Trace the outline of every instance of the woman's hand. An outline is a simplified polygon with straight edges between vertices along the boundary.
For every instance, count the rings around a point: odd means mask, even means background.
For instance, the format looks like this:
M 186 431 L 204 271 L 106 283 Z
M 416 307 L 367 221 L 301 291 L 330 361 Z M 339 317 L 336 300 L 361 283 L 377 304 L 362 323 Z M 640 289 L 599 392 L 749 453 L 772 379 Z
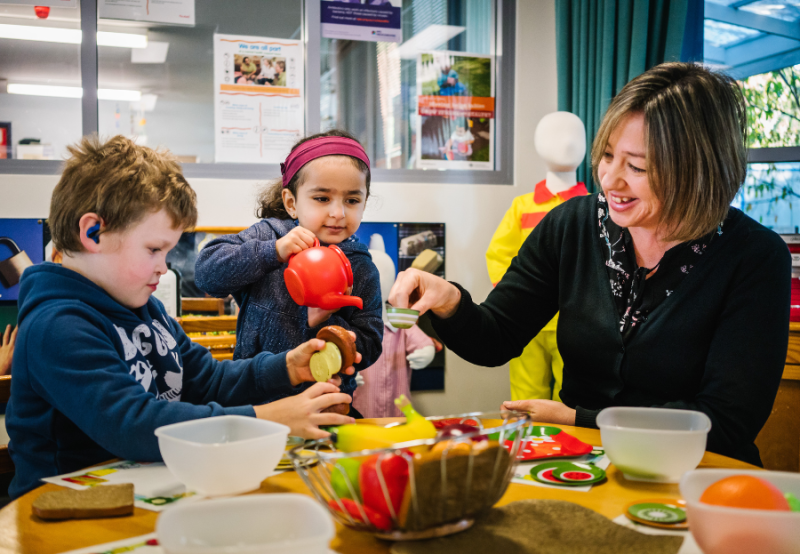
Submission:
M 304 250 L 314 246 L 316 236 L 310 230 L 297 226 L 284 236 L 276 241 L 276 247 L 278 259 L 281 263 L 286 263 L 291 255 L 300 253 Z
M 12 332 L 12 326 L 8 324 L 2 337 L 0 337 L 0 376 L 5 375 L 9 375 L 11 372 L 12 361 L 15 344 L 17 333 L 19 326 L 15 327 Z
M 399 273 L 395 283 L 392 288 L 389 295 L 389 303 L 396 308 L 410 308 L 419 311 L 421 315 L 430 310 L 439 317 L 445 319 L 452 316 L 457 310 L 461 299 L 461 294 L 458 288 L 438 276 L 412 268 Z
M 327 408 L 341 404 L 349 404 L 352 400 L 350 396 L 339 392 L 338 388 L 330 383 L 317 383 L 302 393 L 292 397 L 286 398 L 267 404 L 254 407 L 257 417 L 286 425 L 291 429 L 290 434 L 308 439 L 316 439 L 328 437 L 329 433 L 320 430 L 319 425 L 340 425 L 356 422 L 353 418 L 335 413 L 321 413 Z
M 560 402 L 542 399 L 534 399 L 532 400 L 508 401 L 503 402 L 500 410 L 510 410 L 524 412 L 529 412 L 533 420 L 537 422 L 561 424 L 575 426 L 576 410 L 572 409 Z
M 315 380 L 310 369 L 310 360 L 312 355 L 325 347 L 325 341 L 318 339 L 312 339 L 292 350 L 287 352 L 286 359 L 287 372 L 292 386 L 296 386 L 303 382 L 314 382 Z M 339 373 L 350 375 L 355 373 L 354 366 L 342 369 Z M 337 374 L 328 382 L 340 384 L 341 377 Z M 363 356 L 357 352 L 355 358 L 355 363 L 359 363 Z M 354 332 L 348 331 L 355 341 L 356 338 Z M 339 379 L 338 383 L 335 379 Z

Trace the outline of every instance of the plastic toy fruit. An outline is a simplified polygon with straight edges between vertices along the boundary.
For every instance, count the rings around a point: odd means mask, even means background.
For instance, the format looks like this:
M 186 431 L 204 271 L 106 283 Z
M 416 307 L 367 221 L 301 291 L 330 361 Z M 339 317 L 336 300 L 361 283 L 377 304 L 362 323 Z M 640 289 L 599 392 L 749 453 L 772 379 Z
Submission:
M 359 470 L 362 464 L 363 460 L 354 458 L 341 458 L 335 465 L 331 473 L 331 484 L 337 495 L 341 498 L 357 499 L 360 493 L 359 482 Z
M 782 492 L 772 484 L 762 479 L 747 475 L 735 475 L 720 480 L 707 487 L 700 498 L 700 502 L 713 505 L 739 508 L 769 510 L 790 511 L 790 506 Z
M 478 427 L 464 423 L 454 423 L 441 428 L 438 433 L 437 438 L 455 438 L 472 433 L 476 433 L 480 431 Z M 486 436 L 481 434 L 471 437 L 471 440 L 475 442 L 488 440 Z
M 333 310 L 348 306 L 354 306 L 363 310 L 362 298 L 346 295 L 347 291 L 353 284 L 353 276 L 350 263 L 343 251 L 333 244 L 323 248 L 315 238 L 314 246 L 290 257 L 284 275 L 285 284 L 292 298 L 298 305 L 319 308 L 326 310 Z
M 409 479 L 409 464 L 404 457 L 399 455 L 390 454 L 385 456 L 374 455 L 362 463 L 359 473 L 359 484 L 363 501 L 365 505 L 386 516 L 391 517 L 392 512 L 387 505 L 386 497 L 381 482 L 381 476 L 395 516 L 399 511 Z
M 347 512 L 351 516 L 357 521 L 363 522 L 362 509 L 369 522 L 377 528 L 381 530 L 387 531 L 391 530 L 392 524 L 391 519 L 384 515 L 364 505 L 360 505 L 352 499 L 341 499 L 341 502 Z M 342 514 L 342 509 L 336 501 L 332 499 L 327 503 L 331 509 Z
M 406 423 L 390 427 L 368 424 L 347 424 L 334 428 L 336 447 L 343 452 L 354 452 L 371 449 L 387 448 L 395 444 L 408 441 L 434 438 L 438 432 L 431 422 L 415 411 L 405 395 L 402 395 L 394 402 L 406 416 Z M 428 450 L 427 446 L 421 449 Z

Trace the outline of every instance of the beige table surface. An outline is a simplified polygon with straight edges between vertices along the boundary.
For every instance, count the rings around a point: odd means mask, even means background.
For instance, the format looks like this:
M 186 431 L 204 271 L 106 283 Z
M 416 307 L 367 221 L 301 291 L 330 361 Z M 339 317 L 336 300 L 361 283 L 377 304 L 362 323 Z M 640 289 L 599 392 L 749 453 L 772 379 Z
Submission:
M 56 554 L 71 550 L 105 543 L 154 532 L 158 513 L 137 508 L 132 516 L 91 520 L 71 520 L 59 522 L 46 522 L 32 515 L 31 503 L 42 492 L 62 489 L 56 485 L 45 484 L 8 505 L 0 511 L 0 554 Z M 517 500 L 538 498 L 567 500 L 592 509 L 612 519 L 622 514 L 625 506 L 633 500 L 654 497 L 680 498 L 678 485 L 635 482 L 626 480 L 614 466 L 610 465 L 607 471 L 607 481 L 593 487 L 589 493 L 524 485 L 512 483 L 497 505 L 503 505 Z M 332 549 L 343 554 L 388 553 L 390 543 L 379 540 L 366 533 L 350 530 L 337 523 L 337 534 L 330 545 Z M 311 495 L 310 491 L 293 470 L 266 479 L 261 486 L 260 493 L 291 492 Z M 716 454 L 706 452 L 699 468 L 723 468 L 754 469 L 751 465 Z M 565 426 L 558 426 L 584 442 L 597 446 L 601 444 L 599 430 Z M 387 419 L 379 422 L 396 421 Z

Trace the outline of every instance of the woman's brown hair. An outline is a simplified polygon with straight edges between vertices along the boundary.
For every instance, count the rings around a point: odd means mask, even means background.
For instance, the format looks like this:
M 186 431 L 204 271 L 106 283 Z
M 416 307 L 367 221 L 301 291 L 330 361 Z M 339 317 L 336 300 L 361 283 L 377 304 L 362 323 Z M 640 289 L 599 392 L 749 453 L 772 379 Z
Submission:
M 715 229 L 726 217 L 730 204 L 744 181 L 747 169 L 746 132 L 746 106 L 743 95 L 736 81 L 724 74 L 691 63 L 664 63 L 649 70 L 629 82 L 612 101 L 595 138 L 591 152 L 594 180 L 599 185 L 598 166 L 607 148 L 610 135 L 629 116 L 638 113 L 644 114 L 647 174 L 651 189 L 662 205 L 660 225 L 665 229 L 662 240 L 682 242 L 699 238 Z
M 286 210 L 282 199 L 283 181 L 279 178 L 266 186 L 259 195 L 256 213 L 257 217 L 262 218 L 292 219 Z M 291 151 L 295 150 L 300 145 L 310 140 L 322 137 L 337 136 L 357 140 L 355 137 L 345 131 L 333 129 L 326 132 L 316 134 L 303 138 L 293 145 Z M 369 199 L 371 175 L 369 167 L 362 161 L 355 158 L 349 157 L 354 167 L 363 173 L 366 178 L 366 195 Z M 296 198 L 298 189 L 305 179 L 305 165 L 294 176 L 286 187 Z

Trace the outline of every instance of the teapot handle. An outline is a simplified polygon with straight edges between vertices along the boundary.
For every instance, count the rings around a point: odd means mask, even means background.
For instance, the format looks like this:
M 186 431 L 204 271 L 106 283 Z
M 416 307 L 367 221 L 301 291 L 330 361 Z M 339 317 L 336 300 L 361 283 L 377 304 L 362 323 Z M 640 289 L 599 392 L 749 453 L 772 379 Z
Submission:
M 313 247 L 319 247 L 321 246 L 320 242 L 316 236 L 314 239 Z M 287 263 L 289 263 L 293 257 L 297 255 L 298 254 L 291 254 L 287 260 L 286 264 Z

